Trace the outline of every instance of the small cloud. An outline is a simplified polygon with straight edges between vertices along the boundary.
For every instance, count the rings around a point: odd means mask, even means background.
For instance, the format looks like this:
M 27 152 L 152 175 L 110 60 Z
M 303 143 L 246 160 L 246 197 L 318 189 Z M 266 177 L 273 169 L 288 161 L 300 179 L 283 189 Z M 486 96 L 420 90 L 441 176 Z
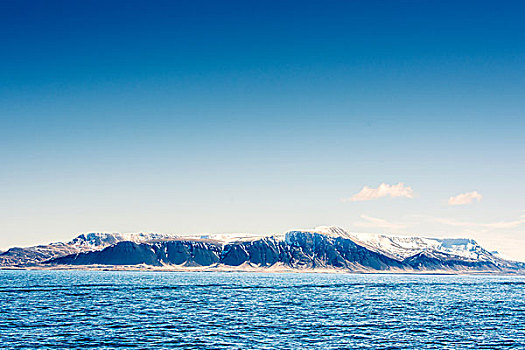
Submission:
M 393 223 L 383 219 L 373 217 L 363 214 L 359 216 L 364 220 L 366 221 L 355 222 L 353 226 L 369 228 L 374 227 L 378 228 L 397 229 L 402 229 L 407 227 L 407 225 L 397 223 Z
M 482 199 L 482 195 L 476 191 L 471 192 L 465 193 L 450 197 L 448 201 L 448 204 L 452 206 L 471 204 L 474 200 L 480 201 Z
M 412 188 L 401 183 L 395 185 L 391 185 L 383 183 L 377 188 L 371 188 L 367 186 L 363 187 L 360 192 L 347 199 L 344 199 L 344 201 L 366 201 L 380 198 L 389 196 L 392 197 L 396 197 L 413 198 L 413 192 Z

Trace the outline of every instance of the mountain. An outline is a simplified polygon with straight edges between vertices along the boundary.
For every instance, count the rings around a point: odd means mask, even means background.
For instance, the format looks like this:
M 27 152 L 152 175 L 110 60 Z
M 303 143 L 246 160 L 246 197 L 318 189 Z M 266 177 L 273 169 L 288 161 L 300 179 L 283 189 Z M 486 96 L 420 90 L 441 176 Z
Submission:
M 283 235 L 254 235 L 246 234 L 224 235 L 179 236 L 163 234 L 91 234 L 81 235 L 69 242 L 26 248 L 13 248 L 0 255 L 0 267 L 27 267 L 34 266 L 48 268 L 63 266 L 122 266 L 145 265 L 157 267 L 191 267 L 214 268 L 220 267 L 241 268 L 260 268 L 279 267 L 289 269 L 329 269 L 349 271 L 422 272 L 432 271 L 451 272 L 474 272 L 521 273 L 525 271 L 525 264 L 502 259 L 486 250 L 470 239 L 442 239 L 349 233 L 339 227 L 319 227 L 313 230 L 302 230 L 290 231 Z
M 79 253 L 99 250 L 122 241 L 143 242 L 155 239 L 168 239 L 174 236 L 163 234 L 137 233 L 130 234 L 110 233 L 89 233 L 80 235 L 68 242 L 60 242 L 24 248 L 16 247 L 10 249 L 0 254 L 0 267 L 15 266 L 30 266 L 54 258 Z

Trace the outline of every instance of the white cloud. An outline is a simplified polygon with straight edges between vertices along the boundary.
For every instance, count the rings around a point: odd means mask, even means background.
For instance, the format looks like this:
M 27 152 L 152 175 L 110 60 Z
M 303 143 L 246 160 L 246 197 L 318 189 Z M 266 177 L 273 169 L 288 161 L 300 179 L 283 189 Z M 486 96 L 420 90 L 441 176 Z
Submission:
M 434 218 L 434 221 L 439 223 L 452 226 L 465 227 L 474 227 L 479 226 L 479 224 L 468 222 L 459 221 L 451 219 L 443 218 Z
M 459 194 L 455 196 L 450 197 L 448 201 L 448 204 L 453 206 L 470 204 L 475 200 L 479 201 L 482 199 L 482 195 L 476 191 L 472 191 L 474 192 L 471 192 Z
M 372 217 L 364 214 L 360 215 L 360 218 L 366 221 L 362 221 L 356 222 L 355 221 L 354 226 L 359 227 L 369 228 L 374 227 L 379 228 L 396 229 L 400 229 L 405 228 L 408 226 L 407 225 L 396 223 L 390 222 L 386 220 L 379 218 Z
M 512 221 L 504 221 L 487 224 L 484 225 L 485 227 L 490 228 L 502 229 L 509 228 L 513 228 L 525 223 L 525 214 L 521 215 L 520 219 Z
M 392 197 L 398 197 L 413 198 L 413 192 L 412 188 L 401 183 L 395 185 L 391 185 L 383 183 L 377 188 L 371 188 L 367 186 L 363 187 L 360 192 L 345 200 L 346 201 L 366 201 L 380 198 L 389 196 Z
M 525 214 L 522 214 L 518 220 L 507 221 L 503 221 L 490 223 L 478 223 L 459 221 L 454 220 L 450 219 L 439 218 L 435 218 L 435 221 L 446 225 L 462 227 L 473 228 L 499 229 L 505 229 L 514 228 L 520 225 L 525 224 Z

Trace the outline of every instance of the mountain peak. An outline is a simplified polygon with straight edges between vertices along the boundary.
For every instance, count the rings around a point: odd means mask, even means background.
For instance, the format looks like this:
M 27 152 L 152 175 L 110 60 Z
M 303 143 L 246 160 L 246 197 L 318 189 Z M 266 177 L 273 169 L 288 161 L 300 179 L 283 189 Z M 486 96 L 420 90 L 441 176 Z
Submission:
M 163 239 L 172 239 L 178 237 L 172 234 L 154 233 L 97 233 L 94 232 L 90 233 L 83 233 L 79 235 L 67 244 L 83 247 L 99 248 L 115 244 L 122 241 L 129 241 L 137 243 Z
M 349 238 L 350 236 L 351 235 L 342 228 L 337 226 L 319 226 L 314 229 L 314 232 L 323 234 L 328 236 L 337 237 Z
M 485 269 L 499 271 L 499 269 L 523 269 L 524 264 L 505 261 L 499 256 L 484 249 L 474 240 L 467 238 L 446 238 L 446 239 L 347 232 L 344 228 L 334 226 L 318 226 L 313 229 L 288 231 L 284 234 L 255 234 L 247 233 L 215 234 L 191 236 L 156 233 L 83 233 L 67 243 L 52 243 L 48 245 L 24 248 L 13 248 L 0 255 L 0 266 L 30 266 L 68 256 L 71 261 L 78 255 L 91 258 L 84 260 L 100 263 L 135 261 L 133 256 L 139 251 L 142 257 L 149 256 L 155 264 L 179 264 L 178 258 L 183 251 L 187 263 L 194 263 L 204 256 L 215 256 L 210 261 L 220 262 L 223 257 L 230 256 L 223 261 L 228 265 L 238 258 L 243 257 L 243 262 L 268 266 L 278 263 L 296 267 L 305 266 L 316 267 L 321 260 L 323 265 L 349 269 L 375 261 L 369 268 L 376 269 L 461 269 Z M 365 255 L 373 260 L 358 260 Z M 362 253 L 355 255 L 352 249 L 357 249 Z M 80 263 L 84 258 L 75 259 L 75 264 Z M 152 251 L 156 252 L 156 257 L 150 257 Z M 117 251 L 119 260 L 112 256 Z M 320 255 L 312 259 L 314 253 Z M 301 258 L 293 263 L 297 256 Z

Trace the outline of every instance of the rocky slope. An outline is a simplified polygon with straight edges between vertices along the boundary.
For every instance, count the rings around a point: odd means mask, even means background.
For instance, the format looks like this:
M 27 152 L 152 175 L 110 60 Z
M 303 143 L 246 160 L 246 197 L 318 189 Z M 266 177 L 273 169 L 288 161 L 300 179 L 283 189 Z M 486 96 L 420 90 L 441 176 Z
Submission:
M 211 235 L 196 237 L 181 237 L 159 234 L 97 234 L 81 235 L 70 242 L 30 248 L 13 248 L 0 255 L 0 266 L 35 266 L 54 267 L 64 265 L 82 266 L 87 265 L 117 265 L 126 266 L 135 265 L 197 267 L 217 267 L 221 266 L 266 268 L 274 266 L 281 266 L 293 269 L 335 269 L 351 271 L 403 271 L 410 272 L 433 271 L 468 272 L 524 272 L 525 264 L 504 260 L 483 249 L 475 241 L 463 239 L 453 240 L 443 240 L 412 237 L 394 237 L 379 235 L 371 236 L 351 234 L 339 228 L 331 227 L 321 227 L 314 230 L 290 231 L 284 235 L 258 236 L 241 235 L 234 239 L 221 239 L 217 236 Z
M 155 239 L 169 239 L 174 236 L 163 234 L 149 234 L 139 233 L 131 234 L 109 233 L 89 233 L 80 235 L 68 242 L 61 242 L 24 248 L 18 247 L 11 248 L 5 252 L 0 253 L 0 267 L 17 266 L 30 266 L 54 258 L 79 253 L 99 250 L 122 241 L 143 242 Z
M 229 266 L 239 266 L 245 264 L 261 267 L 268 267 L 278 263 L 293 268 L 313 269 L 318 268 L 361 269 L 386 270 L 394 268 L 401 269 L 405 267 L 402 263 L 356 244 L 351 240 L 340 237 L 331 237 L 313 232 L 294 231 L 286 234 L 286 240 L 277 240 L 272 237 L 267 237 L 250 241 L 228 243 L 223 245 L 217 242 L 176 240 L 147 243 L 121 242 L 99 251 L 80 253 L 52 259 L 44 263 L 49 264 L 82 265 L 100 264 L 107 265 L 132 265 L 143 264 L 157 266 L 167 265 L 206 266 L 221 264 Z

